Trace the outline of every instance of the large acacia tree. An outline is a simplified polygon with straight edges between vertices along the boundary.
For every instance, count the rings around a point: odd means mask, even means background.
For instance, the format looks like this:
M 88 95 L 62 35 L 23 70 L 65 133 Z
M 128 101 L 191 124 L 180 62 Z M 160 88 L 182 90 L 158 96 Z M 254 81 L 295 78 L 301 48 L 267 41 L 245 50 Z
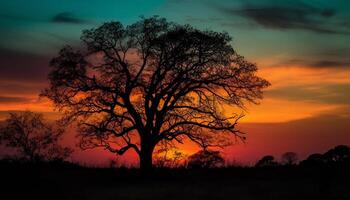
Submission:
M 227 136 L 231 135 L 236 137 L 243 138 L 242 134 L 235 129 L 239 115 L 224 116 L 222 108 L 226 105 L 242 107 L 246 101 L 255 103 L 258 99 L 262 98 L 262 89 L 268 86 L 269 82 L 255 75 L 257 69 L 256 65 L 247 61 L 234 50 L 231 44 L 231 37 L 226 33 L 199 30 L 187 25 L 180 25 L 169 22 L 162 18 L 152 17 L 143 19 L 133 24 L 125 27 L 119 22 L 107 22 L 97 28 L 83 31 L 81 38 L 83 45 L 78 51 L 68 46 L 62 49 L 57 56 L 51 62 L 52 71 L 49 75 L 50 85 L 43 93 L 64 113 L 64 122 L 76 121 L 79 126 L 79 134 L 81 138 L 81 148 L 103 147 L 110 151 L 121 155 L 132 148 L 139 156 L 141 168 L 152 168 L 152 153 L 156 145 L 160 142 L 174 141 L 181 142 L 186 138 L 204 147 L 227 144 L 231 140 Z

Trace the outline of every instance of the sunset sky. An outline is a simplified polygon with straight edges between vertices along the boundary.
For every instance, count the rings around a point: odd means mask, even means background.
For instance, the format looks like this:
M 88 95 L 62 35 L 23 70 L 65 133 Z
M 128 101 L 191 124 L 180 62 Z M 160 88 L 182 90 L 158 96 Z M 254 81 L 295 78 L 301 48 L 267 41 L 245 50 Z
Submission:
M 247 134 L 247 144 L 237 144 L 223 151 L 226 158 L 250 165 L 263 155 L 271 154 L 278 158 L 286 151 L 293 151 L 298 153 L 301 159 L 312 153 L 325 151 L 338 144 L 350 144 L 350 1 L 344 0 L 217 0 L 134 0 L 127 1 L 111 0 L 100 1 L 95 0 L 5 0 L 0 2 L 0 120 L 5 119 L 9 111 L 20 110 L 29 110 L 45 112 L 49 118 L 57 116 L 48 100 L 37 98 L 40 91 L 47 86 L 48 62 L 65 43 L 78 47 L 81 30 L 95 27 L 106 21 L 120 21 L 126 25 L 138 21 L 140 16 L 158 15 L 172 21 L 183 24 L 189 24 L 197 28 L 228 32 L 233 38 L 232 44 L 237 51 L 259 67 L 259 74 L 273 84 L 266 91 L 260 105 L 247 105 L 246 114 L 240 125 L 240 129 Z M 73 158 L 82 162 L 99 164 L 105 162 L 112 155 L 99 151 L 76 152 Z M 189 154 L 196 150 L 192 145 L 186 145 L 185 152 Z M 71 135 L 65 139 L 71 144 L 75 144 Z M 125 159 L 132 159 L 133 155 L 127 155 Z

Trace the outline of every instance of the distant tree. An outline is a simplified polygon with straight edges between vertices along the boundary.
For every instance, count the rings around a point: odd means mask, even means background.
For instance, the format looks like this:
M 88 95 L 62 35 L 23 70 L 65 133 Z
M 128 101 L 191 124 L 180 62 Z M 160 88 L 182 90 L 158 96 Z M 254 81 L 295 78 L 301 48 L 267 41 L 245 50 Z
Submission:
M 224 113 L 222 109 L 224 105 L 242 107 L 246 101 L 256 103 L 258 99 L 262 98 L 262 90 L 269 85 L 267 81 L 257 76 L 257 66 L 247 61 L 234 50 L 231 44 L 231 37 L 226 33 L 220 33 L 212 31 L 202 31 L 194 28 L 189 25 L 180 25 L 168 22 L 164 18 L 150 17 L 139 21 L 127 27 L 118 22 L 105 23 L 98 28 L 84 31 L 81 38 L 84 45 L 79 52 L 69 47 L 63 48 L 50 64 L 52 69 L 49 75 L 50 85 L 42 94 L 52 100 L 56 107 L 64 113 L 64 119 L 66 123 L 76 121 L 79 126 L 79 131 L 81 138 L 81 147 L 84 149 L 100 147 L 120 155 L 131 149 L 140 156 L 140 168 L 152 168 L 152 154 L 157 144 L 162 140 L 182 142 L 186 138 L 202 146 L 224 146 L 231 143 L 229 137 L 233 136 L 244 139 L 243 134 L 236 129 L 236 125 L 241 116 L 236 114 Z
M 256 165 L 254 166 L 259 167 L 268 167 L 277 166 L 278 164 L 275 160 L 275 158 L 274 157 L 270 155 L 267 155 L 263 157 L 256 163 Z
M 154 159 L 154 165 L 159 168 L 162 168 L 166 167 L 170 168 L 174 168 L 178 167 L 183 166 L 182 162 L 185 158 L 185 155 L 181 152 L 180 152 L 176 146 L 171 143 L 165 142 L 163 141 L 158 147 L 155 152 Z
M 60 146 L 58 143 L 62 135 L 64 130 L 61 128 L 48 123 L 45 121 L 42 114 L 27 111 L 22 113 L 10 113 L 9 118 L 5 120 L 4 126 L 0 128 L 0 142 L 8 147 L 16 149 L 20 155 L 19 156 L 23 159 L 31 162 L 46 161 L 54 161 L 63 160 L 70 156 L 73 151 L 69 148 Z
M 192 155 L 188 158 L 188 168 L 209 168 L 220 167 L 224 165 L 225 163 L 225 161 L 221 155 L 219 151 L 206 150 L 202 150 Z
M 324 157 L 328 163 L 343 163 L 347 162 L 350 163 L 350 147 L 345 145 L 339 145 L 331 149 L 324 154 Z
M 284 153 L 281 157 L 282 164 L 289 165 L 293 165 L 297 164 L 298 158 L 297 154 L 294 152 L 288 152 Z

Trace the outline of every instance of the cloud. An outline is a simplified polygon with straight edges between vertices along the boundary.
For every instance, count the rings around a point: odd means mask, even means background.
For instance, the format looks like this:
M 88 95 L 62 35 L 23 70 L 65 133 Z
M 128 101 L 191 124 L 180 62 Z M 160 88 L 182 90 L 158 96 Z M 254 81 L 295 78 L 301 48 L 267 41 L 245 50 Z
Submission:
M 312 6 L 301 1 L 282 1 L 284 2 L 279 4 L 274 1 L 266 1 L 262 4 L 252 3 L 244 3 L 241 7 L 237 8 L 223 7 L 224 6 L 218 7 L 223 12 L 233 16 L 241 16 L 266 28 L 273 29 L 281 30 L 294 29 L 305 30 L 319 33 L 332 34 L 347 34 L 348 32 L 339 30 L 330 26 L 330 22 L 331 18 L 335 17 L 337 13 L 336 10 L 328 8 L 321 8 Z
M 58 23 L 78 24 L 84 24 L 89 23 L 89 21 L 78 17 L 73 14 L 74 13 L 66 12 L 63 12 L 59 13 L 50 18 L 49 17 L 49 22 Z M 35 22 L 40 23 L 47 22 L 47 19 L 36 18 L 32 16 L 19 15 L 7 14 L 0 14 L 0 19 L 8 20 L 13 21 L 22 21 Z
M 350 84 L 336 84 L 324 85 L 320 84 L 316 84 L 301 86 L 289 86 L 272 89 L 265 92 L 266 96 L 282 99 L 288 100 L 293 102 L 298 101 L 305 101 L 319 103 L 337 105 L 350 105 L 350 95 L 348 91 L 350 90 Z
M 18 80 L 13 80 L 9 81 L 7 80 L 4 80 L 0 81 L 0 94 L 5 94 L 8 96 L 18 96 L 29 95 L 38 94 L 41 90 L 43 88 L 47 86 L 45 82 L 29 83 L 28 81 Z
M 329 48 L 318 50 L 313 54 L 317 56 L 328 57 L 335 57 L 339 59 L 343 59 L 349 57 L 350 57 L 350 47 L 344 47 L 340 48 L 335 48 L 327 49 Z
M 16 81 L 20 80 L 24 81 L 41 82 L 45 81 L 49 70 L 49 63 L 50 57 L 41 55 L 32 54 L 30 53 L 0 48 L 0 80 L 14 80 Z
M 186 16 L 185 19 L 188 23 L 206 23 L 219 22 L 223 20 L 222 18 L 216 17 L 198 18 L 200 17 L 198 17 Z
M 4 96 L 0 96 L 0 103 L 18 103 L 27 102 L 31 100 L 29 98 L 19 97 Z
M 63 12 L 56 14 L 51 20 L 52 22 L 57 23 L 62 23 L 79 24 L 83 24 L 87 23 L 87 21 L 83 19 L 76 17 L 73 13 L 67 12 Z
M 167 3 L 176 4 L 180 4 L 187 3 L 191 2 L 191 0 L 167 0 Z
M 324 60 L 323 60 L 320 61 L 312 63 L 311 64 L 310 66 L 314 67 L 323 68 L 334 67 L 341 68 L 346 67 L 350 67 L 350 61 L 346 62 L 346 61 L 341 62 L 341 61 Z
M 313 61 L 309 60 L 297 59 L 293 59 L 289 60 L 282 64 L 291 65 L 302 65 L 303 67 L 316 68 L 350 68 L 350 60 L 341 60 L 341 61 L 336 59 L 328 60 L 319 60 Z

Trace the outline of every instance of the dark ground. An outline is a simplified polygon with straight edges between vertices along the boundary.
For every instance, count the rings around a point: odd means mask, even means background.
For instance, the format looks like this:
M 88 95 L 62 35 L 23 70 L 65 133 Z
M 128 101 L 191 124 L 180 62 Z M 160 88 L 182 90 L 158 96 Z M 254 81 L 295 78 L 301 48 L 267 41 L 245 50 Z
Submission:
M 255 168 L 234 168 L 199 170 L 177 169 L 157 169 L 150 175 L 145 175 L 135 169 L 97 169 L 73 167 L 41 166 L 20 166 L 2 165 L 0 173 L 1 183 L 1 194 L 0 199 L 8 200 L 17 199 L 80 200 L 105 200 L 130 199 L 134 200 L 151 199 L 181 200 L 210 199 L 221 200 L 219 199 L 260 200 L 274 199 L 278 200 L 301 199 L 310 199 L 314 200 L 325 199 L 350 200 L 350 173 L 348 167 L 315 167 L 311 168 L 295 167 Z

